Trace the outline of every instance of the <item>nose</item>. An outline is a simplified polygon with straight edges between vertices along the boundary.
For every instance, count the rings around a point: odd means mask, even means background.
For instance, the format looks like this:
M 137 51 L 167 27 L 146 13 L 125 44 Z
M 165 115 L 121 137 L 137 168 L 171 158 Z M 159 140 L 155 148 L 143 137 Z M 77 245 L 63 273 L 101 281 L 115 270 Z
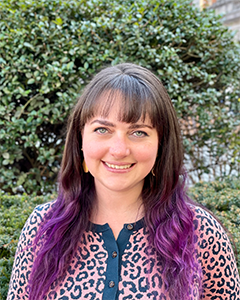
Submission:
M 112 140 L 111 138 L 109 151 L 111 155 L 118 159 L 124 158 L 130 154 L 130 146 L 126 136 L 120 135 L 116 135 Z

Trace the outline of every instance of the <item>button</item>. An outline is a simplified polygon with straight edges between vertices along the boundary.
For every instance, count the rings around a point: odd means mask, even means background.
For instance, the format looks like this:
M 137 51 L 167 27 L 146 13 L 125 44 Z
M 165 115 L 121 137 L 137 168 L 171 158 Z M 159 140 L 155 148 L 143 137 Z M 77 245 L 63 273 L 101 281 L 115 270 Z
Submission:
M 115 286 L 115 282 L 114 281 L 110 281 L 109 283 L 109 287 L 112 288 Z
M 116 258 L 117 257 L 117 253 L 118 252 L 114 251 L 112 253 L 112 258 Z
M 127 227 L 128 230 L 132 230 L 133 229 L 133 225 L 132 224 L 128 224 Z

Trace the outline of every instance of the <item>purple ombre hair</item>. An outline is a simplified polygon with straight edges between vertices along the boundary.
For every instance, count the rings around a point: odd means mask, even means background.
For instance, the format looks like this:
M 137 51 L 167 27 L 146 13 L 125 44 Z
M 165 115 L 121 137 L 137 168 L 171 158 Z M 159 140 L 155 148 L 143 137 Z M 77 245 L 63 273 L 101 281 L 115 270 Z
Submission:
M 150 247 L 154 247 L 157 251 L 162 263 L 165 290 L 169 295 L 171 299 L 185 300 L 190 299 L 191 290 L 193 285 L 201 286 L 201 269 L 196 259 L 194 237 L 193 212 L 190 206 L 191 200 L 187 197 L 185 189 L 185 175 L 183 169 L 183 150 L 180 130 L 176 114 L 170 99 L 164 87 L 157 77 L 148 70 L 133 64 L 126 63 L 107 68 L 98 73 L 86 87 L 78 101 L 69 119 L 67 135 L 59 179 L 59 195 L 52 208 L 43 221 L 40 227 L 34 245 L 40 244 L 30 277 L 29 286 L 29 300 L 43 299 L 52 284 L 57 285 L 61 282 L 75 252 L 83 234 L 90 226 L 90 217 L 95 197 L 94 179 L 90 173 L 84 173 L 82 166 L 83 158 L 81 133 L 86 122 L 97 114 L 107 116 L 114 103 L 117 94 L 122 96 L 122 108 L 118 120 L 129 123 L 134 123 L 148 115 L 151 120 L 153 127 L 158 131 L 159 145 L 158 153 L 154 167 L 154 173 L 149 173 L 145 179 L 142 193 L 142 197 L 145 210 L 145 223 L 148 229 Z M 104 93 L 108 96 L 101 104 L 99 100 Z

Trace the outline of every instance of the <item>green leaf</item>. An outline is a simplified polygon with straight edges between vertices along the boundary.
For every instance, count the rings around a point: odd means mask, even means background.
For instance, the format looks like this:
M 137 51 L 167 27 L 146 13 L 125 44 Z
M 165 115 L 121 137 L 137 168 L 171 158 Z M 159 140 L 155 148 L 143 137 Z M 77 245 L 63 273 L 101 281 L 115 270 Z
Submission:
M 52 22 L 58 25 L 62 25 L 63 23 L 62 19 L 59 17 L 58 16 L 55 20 L 55 21 Z
M 34 51 L 35 50 L 33 45 L 27 42 L 24 42 L 23 45 L 28 48 L 29 48 Z
M 67 64 L 67 69 L 69 70 L 73 68 L 74 66 L 74 62 L 71 62 Z
M 35 83 L 35 79 L 34 78 L 30 78 L 27 82 L 27 84 L 31 84 Z
M 10 154 L 6 152 L 2 154 L 3 158 L 7 160 L 9 160 L 10 156 Z

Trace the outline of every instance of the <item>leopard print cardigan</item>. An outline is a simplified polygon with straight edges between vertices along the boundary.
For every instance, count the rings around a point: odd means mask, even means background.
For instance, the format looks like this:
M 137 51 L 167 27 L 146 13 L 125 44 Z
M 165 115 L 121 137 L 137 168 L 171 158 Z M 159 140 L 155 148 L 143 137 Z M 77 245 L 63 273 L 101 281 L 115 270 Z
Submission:
M 94 300 L 120 300 L 135 299 L 170 300 L 169 296 L 164 291 L 164 283 L 161 275 L 162 267 L 156 251 L 148 245 L 147 232 L 142 219 L 135 223 L 125 224 L 116 241 L 108 224 L 102 225 L 93 225 L 90 231 L 84 233 L 83 240 L 79 246 L 63 279 L 60 283 L 53 284 L 44 300 L 56 299 L 63 300 L 83 299 Z M 233 251 L 227 235 L 221 226 L 211 214 L 199 207 L 194 207 L 194 221 L 196 248 L 196 256 L 202 267 L 203 278 L 202 282 L 203 288 L 201 297 L 196 287 L 190 288 L 191 300 L 205 299 L 210 300 L 240 300 L 240 280 Z M 33 241 L 43 217 L 50 210 L 52 203 L 47 203 L 37 207 L 31 215 L 23 228 L 16 253 L 7 300 L 28 300 L 28 280 L 35 256 L 30 247 L 25 251 L 26 246 Z

